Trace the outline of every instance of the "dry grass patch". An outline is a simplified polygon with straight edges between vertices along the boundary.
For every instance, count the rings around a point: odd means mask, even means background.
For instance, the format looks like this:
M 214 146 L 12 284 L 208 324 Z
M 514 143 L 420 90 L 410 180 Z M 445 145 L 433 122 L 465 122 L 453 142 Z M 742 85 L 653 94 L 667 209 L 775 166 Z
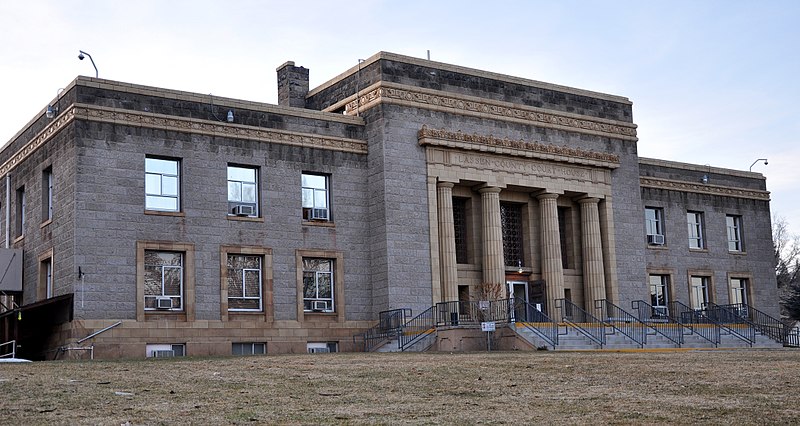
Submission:
M 401 423 L 430 424 L 438 423 L 591 424 L 665 423 L 796 424 L 800 422 L 799 386 L 800 350 L 721 350 L 652 353 L 560 352 L 377 354 L 336 354 L 195 359 L 75 362 L 48 362 L 0 366 L 0 388 L 3 394 L 0 418 L 11 424 L 157 424 L 164 423 L 240 424 Z

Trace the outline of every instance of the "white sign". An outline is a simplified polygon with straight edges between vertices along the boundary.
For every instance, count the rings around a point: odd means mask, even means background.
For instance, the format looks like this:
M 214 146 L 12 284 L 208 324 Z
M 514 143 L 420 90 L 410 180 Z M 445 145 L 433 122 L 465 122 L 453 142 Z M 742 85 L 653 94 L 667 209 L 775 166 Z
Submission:
M 481 323 L 482 331 L 487 332 L 491 332 L 495 331 L 496 327 L 495 323 L 493 322 L 483 322 Z

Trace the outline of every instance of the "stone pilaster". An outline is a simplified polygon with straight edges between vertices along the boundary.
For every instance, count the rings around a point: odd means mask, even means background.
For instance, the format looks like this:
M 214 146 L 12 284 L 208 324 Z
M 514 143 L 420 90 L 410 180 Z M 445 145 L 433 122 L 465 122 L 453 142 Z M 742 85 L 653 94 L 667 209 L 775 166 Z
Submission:
M 457 266 L 455 242 L 455 234 L 452 199 L 452 189 L 455 184 L 448 182 L 438 182 L 437 187 L 438 220 L 441 284 L 443 301 L 458 301 L 457 280 Z
M 481 195 L 482 217 L 483 259 L 482 263 L 483 269 L 483 282 L 487 284 L 498 284 L 505 288 L 505 267 L 503 259 L 503 249 L 502 228 L 500 208 L 499 195 L 501 188 L 488 186 L 478 190 Z
M 545 282 L 548 311 L 548 315 L 554 318 L 558 318 L 554 300 L 564 298 L 564 279 L 558 219 L 557 199 L 560 194 L 550 193 L 543 193 L 537 196 L 540 205 L 541 239 L 541 251 L 542 277 Z
M 595 309 L 595 300 L 606 299 L 605 284 L 605 275 L 602 245 L 602 238 L 599 217 L 598 198 L 587 197 L 579 200 L 581 212 L 582 243 L 584 293 L 584 309 L 588 312 L 593 313 Z

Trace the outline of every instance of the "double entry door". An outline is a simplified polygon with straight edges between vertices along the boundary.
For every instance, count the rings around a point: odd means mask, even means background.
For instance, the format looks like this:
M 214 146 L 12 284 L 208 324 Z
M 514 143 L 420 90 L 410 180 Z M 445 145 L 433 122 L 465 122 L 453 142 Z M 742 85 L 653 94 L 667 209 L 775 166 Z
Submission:
M 508 293 L 514 307 L 512 314 L 512 321 L 532 321 L 536 318 L 535 311 L 546 313 L 546 307 L 544 289 L 544 281 L 540 280 L 530 282 L 526 281 L 507 281 Z

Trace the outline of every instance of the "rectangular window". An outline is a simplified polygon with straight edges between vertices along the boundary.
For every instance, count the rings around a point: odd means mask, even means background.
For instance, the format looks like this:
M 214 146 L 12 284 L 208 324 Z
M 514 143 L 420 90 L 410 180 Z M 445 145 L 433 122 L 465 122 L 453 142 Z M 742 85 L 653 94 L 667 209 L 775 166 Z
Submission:
M 651 299 L 650 303 L 653 309 L 653 316 L 663 316 L 667 315 L 667 309 L 669 301 L 669 275 L 658 275 L 654 274 L 649 276 L 649 282 Z
M 258 208 L 258 170 L 252 167 L 238 166 L 234 166 L 228 165 L 227 170 L 228 198 L 228 215 L 256 217 L 259 215 Z
M 180 160 L 146 157 L 145 162 L 145 190 L 146 200 L 145 205 L 147 210 L 167 211 L 176 212 L 180 211 Z
M 314 258 L 302 258 L 303 272 L 303 293 L 304 311 L 321 312 L 334 312 L 334 260 L 330 259 Z
M 689 249 L 703 249 L 705 248 L 703 236 L 703 213 L 699 212 L 687 212 L 687 220 L 689 244 Z
M 463 264 L 469 263 L 468 259 L 467 232 L 467 219 L 466 206 L 467 200 L 463 198 L 452 198 L 453 208 L 454 230 L 456 253 L 456 263 Z
M 184 273 L 183 268 L 183 253 L 149 250 L 144 251 L 144 310 L 156 310 L 179 311 L 183 309 L 183 297 L 184 293 L 183 284 Z
M 227 256 L 228 308 L 231 311 L 261 311 L 263 306 L 262 297 L 262 256 L 230 254 Z
M 562 266 L 565 269 L 571 269 L 569 244 L 570 238 L 570 229 L 571 221 L 570 219 L 571 209 L 566 207 L 558 207 L 557 211 L 558 217 L 559 234 Z
M 338 342 L 307 342 L 307 353 L 331 353 L 338 352 Z
M 53 219 L 53 177 L 52 168 L 48 168 L 42 171 L 42 222 L 46 222 Z
M 146 357 L 165 358 L 177 357 L 181 357 L 185 356 L 185 344 L 146 344 Z
M 730 304 L 749 304 L 748 293 L 748 280 L 744 278 L 730 278 Z
M 238 343 L 234 342 L 232 345 L 232 355 L 261 355 L 266 354 L 266 343 L 258 343 L 250 342 Z
M 645 207 L 645 219 L 647 239 L 647 243 L 651 245 L 663 245 L 665 241 L 664 237 L 663 220 L 663 210 L 659 208 Z
M 316 174 L 312 174 L 302 173 L 302 198 L 303 220 L 318 220 L 327 221 L 331 219 L 329 204 L 329 181 L 328 176 Z
M 726 218 L 727 232 L 728 250 L 732 252 L 739 252 L 743 251 L 743 244 L 741 230 L 741 216 L 727 215 Z
M 501 203 L 500 207 L 502 231 L 504 260 L 505 266 L 520 267 L 524 266 L 522 215 L 521 206 L 517 204 L 505 203 Z
M 26 212 L 26 199 L 25 190 L 24 186 L 17 189 L 16 194 L 16 214 L 17 218 L 16 223 L 16 234 L 19 238 L 24 235 L 25 228 Z
M 54 297 L 53 276 L 53 267 L 52 258 L 48 257 L 40 260 L 39 270 L 40 278 L 40 295 L 48 299 Z
M 701 310 L 705 309 L 710 301 L 709 278 L 704 276 L 691 276 L 690 283 L 690 292 L 692 308 L 696 310 Z

